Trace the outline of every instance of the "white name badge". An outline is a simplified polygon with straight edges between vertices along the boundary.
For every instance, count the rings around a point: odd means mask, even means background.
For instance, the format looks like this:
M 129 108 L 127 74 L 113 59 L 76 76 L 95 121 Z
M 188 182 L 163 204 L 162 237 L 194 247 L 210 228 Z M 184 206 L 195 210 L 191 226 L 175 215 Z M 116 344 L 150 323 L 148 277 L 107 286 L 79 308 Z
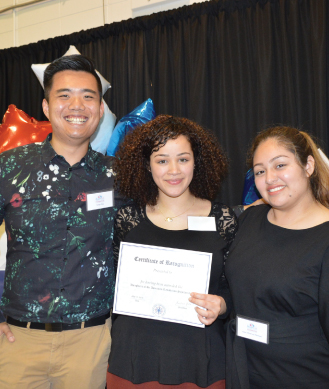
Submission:
M 267 344 L 269 344 L 269 323 L 267 322 L 255 320 L 244 316 L 236 315 L 236 332 L 237 336 L 243 337 L 251 340 Z
M 215 217 L 210 217 L 192 216 L 188 216 L 188 230 L 201 231 L 216 231 L 216 228 Z
M 113 190 L 112 190 L 101 192 L 87 193 L 87 198 L 86 205 L 87 211 L 89 211 L 106 208 L 111 207 L 113 207 L 114 203 L 113 197 Z

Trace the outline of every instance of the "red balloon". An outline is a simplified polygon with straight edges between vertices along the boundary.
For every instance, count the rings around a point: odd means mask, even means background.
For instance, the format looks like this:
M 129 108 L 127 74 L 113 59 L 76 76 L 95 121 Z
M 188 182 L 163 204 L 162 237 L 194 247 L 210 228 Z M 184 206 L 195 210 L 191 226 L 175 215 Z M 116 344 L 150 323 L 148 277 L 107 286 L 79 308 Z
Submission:
M 3 118 L 2 123 L 0 126 L 0 153 L 6 150 L 9 150 L 27 144 L 44 141 L 47 136 L 53 130 L 49 121 L 38 121 L 21 110 L 17 109 L 15 105 L 10 104 Z

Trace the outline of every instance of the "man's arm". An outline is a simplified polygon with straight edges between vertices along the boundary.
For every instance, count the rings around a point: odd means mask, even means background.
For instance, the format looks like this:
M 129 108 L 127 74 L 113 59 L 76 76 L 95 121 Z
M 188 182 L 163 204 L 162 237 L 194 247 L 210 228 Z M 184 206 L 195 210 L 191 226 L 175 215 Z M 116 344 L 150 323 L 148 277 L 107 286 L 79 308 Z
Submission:
M 2 311 L 0 309 L 0 335 L 5 334 L 9 342 L 14 342 L 15 340 L 13 333 L 10 330 L 10 328 L 6 322 Z M 0 192 L 0 225 L 2 225 L 4 218 L 5 211 L 4 210 L 4 201 L 3 196 Z M 2 176 L 0 176 L 0 180 L 1 186 L 2 184 Z
M 232 209 L 238 218 L 246 209 L 247 209 L 252 206 L 262 205 L 267 203 L 261 198 L 252 203 L 248 205 L 241 205 L 231 206 Z

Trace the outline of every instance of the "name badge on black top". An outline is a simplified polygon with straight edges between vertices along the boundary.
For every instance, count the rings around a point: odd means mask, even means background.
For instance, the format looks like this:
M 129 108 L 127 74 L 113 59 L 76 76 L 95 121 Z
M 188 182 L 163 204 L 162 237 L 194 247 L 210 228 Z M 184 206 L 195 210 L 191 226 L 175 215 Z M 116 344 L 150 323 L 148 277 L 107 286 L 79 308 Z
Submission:
M 238 315 L 236 317 L 236 332 L 237 336 L 243 337 L 251 340 L 267 344 L 269 344 L 269 322 L 261 321 L 246 317 Z
M 216 231 L 216 228 L 215 217 L 210 217 L 192 216 L 188 216 L 188 230 L 199 231 Z

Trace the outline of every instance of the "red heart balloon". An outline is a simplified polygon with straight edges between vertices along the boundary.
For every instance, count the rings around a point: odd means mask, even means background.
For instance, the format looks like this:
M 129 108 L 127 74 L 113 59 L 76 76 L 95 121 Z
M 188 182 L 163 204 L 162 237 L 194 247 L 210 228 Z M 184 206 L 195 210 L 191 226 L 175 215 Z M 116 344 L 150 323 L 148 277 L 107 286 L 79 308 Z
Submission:
M 49 121 L 38 121 L 21 110 L 17 109 L 15 105 L 10 104 L 3 118 L 2 124 L 0 126 L 0 153 L 6 150 L 9 150 L 27 144 L 44 141 L 46 137 L 53 130 Z

